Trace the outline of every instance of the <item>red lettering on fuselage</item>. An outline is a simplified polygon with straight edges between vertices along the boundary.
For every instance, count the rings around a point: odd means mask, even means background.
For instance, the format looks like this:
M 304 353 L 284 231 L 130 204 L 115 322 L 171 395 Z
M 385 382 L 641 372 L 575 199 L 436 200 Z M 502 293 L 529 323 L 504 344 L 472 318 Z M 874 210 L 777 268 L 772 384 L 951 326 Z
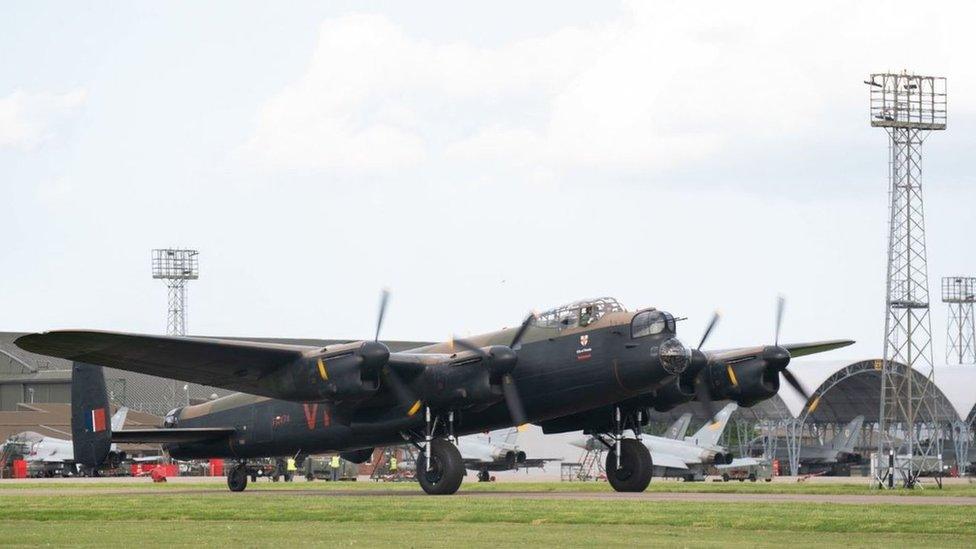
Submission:
M 331 419 L 329 410 L 328 406 L 324 406 L 323 423 L 323 427 L 329 427 L 331 424 Z
M 318 406 L 317 402 L 312 404 L 303 404 L 304 412 L 307 425 L 309 430 L 314 430 L 316 424 L 317 418 L 317 412 Z

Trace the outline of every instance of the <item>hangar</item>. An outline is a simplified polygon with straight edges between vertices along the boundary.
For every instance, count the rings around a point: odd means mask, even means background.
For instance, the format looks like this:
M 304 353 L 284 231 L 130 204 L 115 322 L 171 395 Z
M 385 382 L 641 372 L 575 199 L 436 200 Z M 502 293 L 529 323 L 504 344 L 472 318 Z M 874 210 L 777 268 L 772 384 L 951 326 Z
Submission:
M 860 446 L 867 451 L 877 446 L 875 435 L 880 413 L 881 375 L 882 360 L 878 359 L 858 360 L 810 361 L 799 359 L 790 370 L 812 394 L 809 407 L 795 391 L 784 389 L 776 396 L 751 408 L 739 408 L 732 421 L 741 434 L 753 429 L 760 431 L 764 455 L 774 455 L 782 443 L 786 448 L 792 473 L 799 472 L 801 440 L 824 440 L 858 415 L 865 418 Z M 929 432 L 935 432 L 938 425 L 945 434 L 938 442 L 944 461 L 957 463 L 962 471 L 969 462 L 969 448 L 973 440 L 974 424 L 976 420 L 976 367 L 969 365 L 935 366 L 935 417 L 923 418 Z M 653 413 L 653 422 L 662 425 L 672 421 L 682 414 L 690 411 L 698 422 L 706 421 L 702 407 L 692 401 L 665 413 Z M 926 374 L 912 369 L 916 386 L 926 382 Z M 903 376 L 907 368 L 898 364 Z M 746 453 L 744 445 L 740 450 L 740 455 Z

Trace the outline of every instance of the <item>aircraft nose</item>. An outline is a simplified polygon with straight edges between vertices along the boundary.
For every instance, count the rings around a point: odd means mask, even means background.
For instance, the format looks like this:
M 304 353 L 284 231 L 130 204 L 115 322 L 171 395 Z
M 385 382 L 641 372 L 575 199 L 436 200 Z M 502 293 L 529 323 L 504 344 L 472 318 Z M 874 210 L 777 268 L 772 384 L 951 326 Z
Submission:
M 670 338 L 662 343 L 658 350 L 658 358 L 664 370 L 670 374 L 675 375 L 681 374 L 688 366 L 691 359 L 691 352 L 681 341 L 676 338 Z

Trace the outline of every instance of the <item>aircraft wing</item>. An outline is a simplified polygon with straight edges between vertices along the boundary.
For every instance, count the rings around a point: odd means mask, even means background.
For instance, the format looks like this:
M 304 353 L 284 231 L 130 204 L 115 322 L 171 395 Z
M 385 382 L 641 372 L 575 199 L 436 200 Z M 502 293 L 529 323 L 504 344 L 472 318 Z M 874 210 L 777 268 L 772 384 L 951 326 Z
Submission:
M 56 331 L 22 336 L 15 341 L 16 345 L 26 351 L 86 363 L 218 387 L 255 394 L 274 397 L 260 380 L 263 376 L 300 358 L 315 347 L 254 342 L 250 341 L 143 335 L 97 331 Z M 239 375 L 246 370 L 247 376 Z
M 136 429 L 112 431 L 111 442 L 122 443 L 172 443 L 195 442 L 218 439 L 227 437 L 235 432 L 235 428 L 152 428 L 148 429 Z
M 828 351 L 848 346 L 853 344 L 854 340 L 828 340 L 817 342 L 780 345 L 789 351 L 791 356 L 795 358 Z M 764 346 L 749 347 L 716 351 L 706 351 L 705 354 L 711 358 L 715 358 L 724 361 L 734 361 L 743 360 L 758 356 L 762 353 Z
M 738 468 L 752 466 L 756 466 L 762 464 L 762 461 L 758 459 L 750 457 L 743 458 L 736 458 L 729 464 L 718 464 L 714 465 L 715 468 L 721 470 Z
M 675 469 L 688 470 L 688 465 L 685 461 L 674 455 L 661 452 L 657 452 L 651 451 L 652 462 L 654 466 L 666 467 Z
M 518 468 L 544 468 L 547 463 L 552 462 L 557 462 L 563 460 L 559 458 L 526 458 L 522 463 L 518 464 Z

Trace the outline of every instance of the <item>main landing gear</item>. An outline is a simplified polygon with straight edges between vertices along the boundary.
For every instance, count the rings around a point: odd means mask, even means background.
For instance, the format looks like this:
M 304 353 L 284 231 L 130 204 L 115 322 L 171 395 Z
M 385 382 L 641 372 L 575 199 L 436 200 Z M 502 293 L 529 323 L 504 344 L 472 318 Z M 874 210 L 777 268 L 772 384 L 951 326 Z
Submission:
M 616 492 L 641 492 L 645 490 L 651 481 L 653 470 L 653 464 L 650 452 L 640 439 L 640 432 L 642 420 L 642 411 L 637 411 L 634 418 L 626 418 L 635 424 L 631 426 L 637 439 L 625 439 L 623 435 L 627 423 L 621 419 L 621 412 L 618 406 L 615 411 L 614 430 L 612 434 L 612 444 L 606 444 L 611 448 L 606 457 L 605 468 L 608 481 Z
M 436 495 L 447 495 L 455 493 L 461 485 L 465 472 L 463 460 L 459 451 L 452 441 L 454 437 L 454 411 L 448 413 L 447 438 L 434 438 L 438 422 L 438 417 L 431 418 L 431 412 L 428 407 L 425 411 L 425 431 L 424 442 L 417 460 L 416 469 L 416 476 L 422 488 L 427 494 Z
M 248 479 L 248 472 L 246 463 L 242 461 L 237 464 L 227 472 L 227 480 L 228 488 L 233 492 L 241 492 L 247 487 Z

